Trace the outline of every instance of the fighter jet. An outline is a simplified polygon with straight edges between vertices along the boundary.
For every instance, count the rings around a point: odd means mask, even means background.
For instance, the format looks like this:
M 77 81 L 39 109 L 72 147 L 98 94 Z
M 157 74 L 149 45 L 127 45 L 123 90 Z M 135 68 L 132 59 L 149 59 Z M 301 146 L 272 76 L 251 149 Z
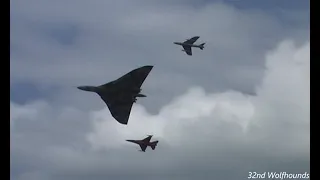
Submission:
M 195 36 L 190 39 L 185 40 L 187 41 L 181 42 L 174 42 L 174 44 L 179 45 L 181 45 L 183 48 L 182 52 L 183 51 L 187 53 L 185 54 L 189 54 L 187 55 L 192 56 L 192 51 L 191 47 L 196 47 L 201 49 L 202 51 L 204 48 L 205 43 L 199 44 L 200 45 L 195 45 L 194 42 L 195 42 L 201 37 L 199 36 Z
M 146 95 L 140 93 L 141 91 L 141 87 L 146 78 L 154 66 L 144 66 L 133 70 L 119 78 L 115 80 L 105 84 L 98 86 L 80 86 L 76 88 L 85 91 L 94 92 L 98 94 L 108 107 L 111 114 L 119 123 L 126 125 L 128 121 L 133 104 L 137 102 L 137 97 L 146 97 Z
M 153 149 L 151 150 L 155 150 L 156 147 L 158 142 L 159 142 L 158 140 L 156 141 L 150 142 L 150 141 L 152 137 L 152 135 L 147 135 L 149 136 L 142 140 L 126 140 L 126 141 L 138 144 L 139 145 L 141 149 L 140 151 L 145 152 L 146 148 L 149 146 Z

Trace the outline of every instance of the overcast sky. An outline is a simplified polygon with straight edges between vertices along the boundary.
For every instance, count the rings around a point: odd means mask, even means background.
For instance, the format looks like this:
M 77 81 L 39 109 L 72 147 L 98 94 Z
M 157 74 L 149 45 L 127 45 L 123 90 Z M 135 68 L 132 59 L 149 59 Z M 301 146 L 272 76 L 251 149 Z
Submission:
M 271 172 L 304 173 L 310 170 L 310 64 L 309 1 L 293 0 L 289 2 L 276 0 L 263 1 L 249 0 L 245 1 L 217 0 L 119 0 L 115 1 L 101 0 L 11 0 L 10 87 L 11 180 L 94 180 L 117 179 L 179 180 L 192 179 L 243 180 L 248 178 L 249 172 Z M 142 93 L 148 97 L 139 99 L 133 107 L 128 125 L 122 125 L 113 119 L 103 101 L 96 94 L 77 90 L 76 85 L 99 85 L 113 80 L 136 68 L 145 65 L 154 65 L 153 69 L 142 86 Z M 186 55 L 173 41 L 182 41 L 193 36 L 201 36 L 196 43 L 206 42 L 204 50 L 193 48 L 193 56 Z M 153 139 L 161 141 L 153 152 L 149 147 L 145 153 L 141 153 L 138 146 L 128 143 L 124 139 L 142 139 L 148 134 L 154 134 Z

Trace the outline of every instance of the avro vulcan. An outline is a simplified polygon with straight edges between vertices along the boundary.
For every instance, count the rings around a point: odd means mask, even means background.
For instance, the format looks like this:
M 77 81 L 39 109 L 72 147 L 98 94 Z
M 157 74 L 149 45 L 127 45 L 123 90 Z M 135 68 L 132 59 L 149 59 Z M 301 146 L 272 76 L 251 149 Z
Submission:
M 144 66 L 133 70 L 121 77 L 115 80 L 105 84 L 98 86 L 80 86 L 76 88 L 84 91 L 88 91 L 97 93 L 106 104 L 108 107 L 112 116 L 120 123 L 126 125 L 128 122 L 133 103 L 137 102 L 137 97 L 146 97 L 146 95 L 140 93 L 141 91 L 141 87 L 146 78 L 154 66 Z

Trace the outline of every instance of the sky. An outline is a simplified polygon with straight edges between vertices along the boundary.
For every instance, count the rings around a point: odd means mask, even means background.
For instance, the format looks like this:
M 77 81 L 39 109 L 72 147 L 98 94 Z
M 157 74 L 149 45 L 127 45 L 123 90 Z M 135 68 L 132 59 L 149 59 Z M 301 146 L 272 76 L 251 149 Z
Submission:
M 80 0 L 10 0 L 10 11 L 10 147 L 10 170 L 11 180 L 75 180 L 136 179 L 169 180 L 202 179 L 241 180 L 248 179 L 249 172 L 271 172 L 304 173 L 310 171 L 310 18 L 310 2 L 297 0 L 287 1 L 272 0 L 268 1 L 204 0 L 164 0 L 160 1 L 126 0 L 109 1 L 95 0 L 88 1 Z M 77 90 L 78 85 L 100 85 L 113 80 L 134 69 L 146 65 L 154 65 L 141 90 L 148 97 L 139 99 L 132 109 L 128 125 L 123 125 L 114 120 L 105 104 L 96 94 Z M 185 40 L 193 36 L 201 36 L 196 43 L 206 42 L 204 50 L 193 48 L 193 56 L 188 56 L 173 42 Z M 149 148 L 142 154 L 138 146 L 124 141 L 128 139 L 142 139 L 149 134 L 154 135 L 152 140 L 160 140 L 155 151 Z

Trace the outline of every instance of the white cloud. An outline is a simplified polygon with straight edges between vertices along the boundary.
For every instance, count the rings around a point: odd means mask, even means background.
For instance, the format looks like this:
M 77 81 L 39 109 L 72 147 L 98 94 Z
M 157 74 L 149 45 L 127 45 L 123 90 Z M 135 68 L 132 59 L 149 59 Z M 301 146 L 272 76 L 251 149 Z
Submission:
M 95 148 L 107 148 L 117 146 L 123 149 L 124 139 L 142 138 L 147 134 L 154 134 L 156 138 L 160 138 L 173 145 L 177 143 L 183 145 L 194 147 L 196 143 L 204 148 L 213 142 L 213 145 L 219 141 L 229 140 L 236 141 L 246 144 L 249 138 L 253 141 L 246 145 L 249 149 L 257 145 L 275 146 L 286 151 L 308 154 L 309 144 L 309 140 L 310 96 L 310 85 L 309 72 L 310 63 L 309 42 L 300 48 L 294 46 L 293 42 L 289 41 L 284 41 L 276 50 L 269 53 L 266 58 L 266 71 L 262 82 L 257 89 L 257 95 L 253 96 L 245 95 L 239 92 L 233 91 L 211 94 L 206 92 L 200 87 L 191 88 L 187 93 L 176 98 L 169 104 L 163 107 L 158 114 L 154 115 L 148 113 L 145 108 L 139 105 L 134 105 L 128 126 L 121 126 L 111 117 L 108 109 L 93 113 L 94 130 L 89 136 L 89 140 Z M 265 138 L 271 142 L 263 142 Z
M 12 132 L 14 129 L 14 121 L 19 120 L 32 120 L 38 117 L 39 115 L 39 113 L 47 108 L 48 108 L 48 104 L 46 102 L 42 101 L 38 101 L 28 104 L 24 105 L 20 105 L 13 102 L 10 102 L 10 128 Z

